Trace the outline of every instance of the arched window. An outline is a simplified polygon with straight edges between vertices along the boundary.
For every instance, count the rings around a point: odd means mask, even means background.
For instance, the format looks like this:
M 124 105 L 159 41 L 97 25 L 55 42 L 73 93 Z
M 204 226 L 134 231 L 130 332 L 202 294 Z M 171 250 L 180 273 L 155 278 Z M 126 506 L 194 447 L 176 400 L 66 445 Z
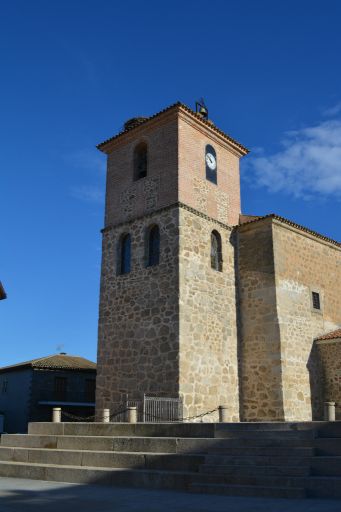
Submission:
M 217 184 L 217 159 L 215 149 L 210 145 L 206 145 L 205 152 L 206 175 L 206 179 L 210 181 L 215 184 Z
M 131 269 L 131 238 L 130 234 L 125 233 L 120 238 L 118 250 L 118 262 L 117 273 L 122 274 L 129 273 Z
M 222 248 L 221 237 L 220 235 L 217 231 L 213 230 L 211 234 L 211 268 L 218 271 L 222 271 Z
M 147 266 L 154 266 L 159 264 L 160 256 L 160 231 L 158 225 L 153 225 L 155 226 L 150 227 L 148 231 L 147 242 Z
M 136 146 L 134 152 L 134 181 L 138 180 L 147 176 L 148 158 L 148 152 L 147 143 L 142 142 Z

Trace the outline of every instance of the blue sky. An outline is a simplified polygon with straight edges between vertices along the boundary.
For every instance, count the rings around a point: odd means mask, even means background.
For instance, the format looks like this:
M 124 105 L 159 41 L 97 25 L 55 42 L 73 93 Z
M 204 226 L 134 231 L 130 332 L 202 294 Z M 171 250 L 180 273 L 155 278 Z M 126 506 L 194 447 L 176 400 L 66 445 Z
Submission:
M 152 1 L 24 1 L 13 0 L 1 4 L 0 31 L 0 136 L 1 247 L 0 256 L 0 275 L 9 297 L 0 303 L 0 366 L 61 351 L 96 359 L 98 305 L 105 168 L 105 157 L 95 149 L 95 145 L 120 130 L 125 120 L 135 115 L 150 115 L 179 100 L 194 108 L 195 99 L 204 96 L 212 119 L 219 127 L 251 149 L 251 154 L 242 163 L 242 203 L 244 213 L 261 214 L 276 212 L 335 239 L 341 240 L 341 4 L 338 0 L 310 1 L 225 0 L 168 2 Z

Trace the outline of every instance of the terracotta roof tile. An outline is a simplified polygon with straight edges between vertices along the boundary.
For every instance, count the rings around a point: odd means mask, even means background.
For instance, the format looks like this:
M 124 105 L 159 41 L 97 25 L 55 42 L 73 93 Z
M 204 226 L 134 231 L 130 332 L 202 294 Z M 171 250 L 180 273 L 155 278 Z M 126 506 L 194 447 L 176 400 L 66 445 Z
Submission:
M 243 219 L 242 220 L 237 228 L 250 224 L 258 222 L 270 218 L 278 220 L 281 222 L 296 228 L 297 229 L 306 232 L 315 236 L 316 237 L 326 241 L 340 248 L 341 248 L 341 243 L 323 235 L 306 227 L 296 223 L 290 220 L 272 213 L 267 215 L 259 217 L 251 218 L 251 220 L 247 220 Z M 242 216 L 245 218 L 246 216 Z M 251 217 L 253 216 L 248 216 Z
M 54 369 L 77 370 L 96 370 L 96 363 L 82 357 L 78 356 L 73 356 L 65 354 L 57 354 L 24 362 L 0 368 L 0 372 L 9 371 L 25 368 L 39 368 Z
M 173 109 L 180 108 L 184 110 L 193 116 L 199 121 L 210 128 L 217 133 L 222 136 L 238 148 L 243 154 L 247 154 L 249 150 L 241 144 L 224 132 L 218 128 L 211 122 L 202 118 L 199 114 L 195 112 L 186 105 L 180 102 L 177 102 L 149 117 L 148 117 L 137 125 L 131 127 L 122 131 L 110 138 L 104 141 L 96 146 L 101 152 L 107 144 L 121 136 L 137 128 L 155 118 Z
M 341 329 L 337 329 L 337 330 L 331 332 L 324 335 L 318 337 L 316 340 L 325 340 L 336 339 L 341 338 Z

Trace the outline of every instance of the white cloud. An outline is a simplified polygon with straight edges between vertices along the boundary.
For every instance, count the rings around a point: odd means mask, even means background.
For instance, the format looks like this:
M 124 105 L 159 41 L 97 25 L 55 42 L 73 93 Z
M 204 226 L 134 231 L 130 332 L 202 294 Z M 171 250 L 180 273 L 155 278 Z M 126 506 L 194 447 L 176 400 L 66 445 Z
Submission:
M 341 120 L 335 118 L 321 122 L 317 125 L 286 133 L 281 142 L 282 149 L 275 154 L 268 154 L 264 151 L 248 158 L 245 163 L 246 179 L 273 192 L 282 192 L 301 198 L 310 199 L 320 196 L 328 196 L 341 197 Z
M 338 102 L 333 106 L 329 108 L 324 110 L 323 115 L 327 117 L 332 117 L 336 116 L 341 113 L 341 102 Z

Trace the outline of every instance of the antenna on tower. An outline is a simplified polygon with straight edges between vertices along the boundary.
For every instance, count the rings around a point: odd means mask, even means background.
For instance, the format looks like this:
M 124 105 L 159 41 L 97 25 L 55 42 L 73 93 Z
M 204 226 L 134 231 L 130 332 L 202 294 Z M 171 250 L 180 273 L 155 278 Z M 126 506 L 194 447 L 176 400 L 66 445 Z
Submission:
M 201 98 L 195 103 L 196 107 L 196 113 L 203 117 L 206 121 L 208 118 L 208 110 L 206 106 L 205 102 L 203 98 Z

